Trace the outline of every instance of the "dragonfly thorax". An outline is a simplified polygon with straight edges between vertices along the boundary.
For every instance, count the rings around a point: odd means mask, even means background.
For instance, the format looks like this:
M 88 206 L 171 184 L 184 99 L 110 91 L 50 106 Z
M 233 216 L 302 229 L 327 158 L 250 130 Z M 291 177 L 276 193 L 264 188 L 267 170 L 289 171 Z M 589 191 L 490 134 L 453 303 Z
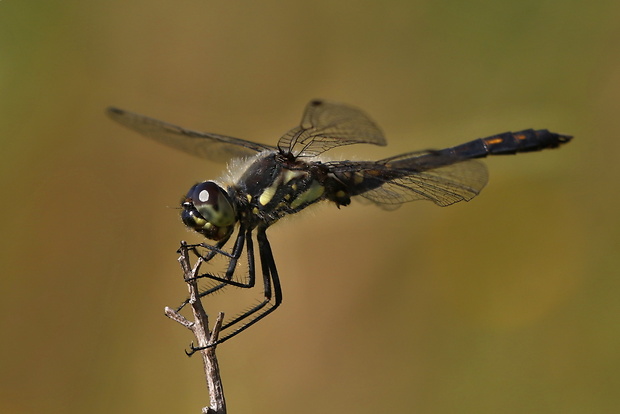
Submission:
M 325 199 L 327 190 L 325 186 L 327 175 L 320 162 L 307 162 L 285 157 L 275 152 L 267 152 L 262 154 L 250 163 L 244 173 L 229 190 L 232 195 L 232 199 L 236 202 L 235 207 L 240 216 L 239 220 L 246 223 L 248 228 L 260 225 L 266 228 L 284 216 L 296 213 L 315 203 Z
M 181 216 L 185 225 L 196 231 L 211 240 L 219 240 L 223 239 L 233 231 L 236 221 L 236 214 L 235 209 L 227 193 L 218 185 L 211 181 L 206 181 L 197 184 L 192 187 L 182 201 L 181 205 L 183 209 Z

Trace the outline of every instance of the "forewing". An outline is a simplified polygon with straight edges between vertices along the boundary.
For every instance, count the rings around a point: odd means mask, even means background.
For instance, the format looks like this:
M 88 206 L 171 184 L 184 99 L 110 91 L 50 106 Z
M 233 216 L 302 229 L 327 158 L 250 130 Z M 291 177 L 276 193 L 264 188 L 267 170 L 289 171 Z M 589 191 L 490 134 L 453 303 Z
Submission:
M 360 143 L 365 143 L 383 146 L 386 142 L 382 132 L 374 122 L 363 112 L 359 109 L 342 104 L 318 100 L 314 100 L 307 105 L 300 125 L 287 132 L 278 142 L 278 147 L 282 150 L 290 153 L 297 157 L 314 157 L 334 147 Z
M 217 162 L 225 162 L 231 158 L 251 156 L 261 151 L 268 150 L 276 150 L 274 147 L 240 139 L 212 133 L 206 133 L 194 131 L 138 114 L 111 107 L 106 111 L 112 119 L 128 128 L 168 146 L 181 150 L 189 154 Z

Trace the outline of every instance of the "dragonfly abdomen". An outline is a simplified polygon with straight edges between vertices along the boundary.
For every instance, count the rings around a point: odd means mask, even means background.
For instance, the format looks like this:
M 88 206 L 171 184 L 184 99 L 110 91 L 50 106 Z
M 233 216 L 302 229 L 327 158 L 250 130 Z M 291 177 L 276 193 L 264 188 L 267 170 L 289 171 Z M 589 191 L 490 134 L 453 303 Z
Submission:
M 538 151 L 549 148 L 555 148 L 569 141 L 572 137 L 551 132 L 547 130 L 538 130 L 529 129 L 516 132 L 508 132 L 476 140 L 440 151 L 449 153 L 459 158 L 467 159 L 472 158 L 481 158 L 490 155 L 497 155 L 514 154 L 522 152 L 527 152 Z

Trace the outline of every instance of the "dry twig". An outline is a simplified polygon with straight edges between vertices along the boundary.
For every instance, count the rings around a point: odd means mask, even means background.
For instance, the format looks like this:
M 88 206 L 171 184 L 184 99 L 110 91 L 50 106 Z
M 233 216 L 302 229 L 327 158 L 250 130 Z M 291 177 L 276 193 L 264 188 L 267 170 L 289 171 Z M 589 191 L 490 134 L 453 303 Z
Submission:
M 166 307 L 164 314 L 192 331 L 195 336 L 198 350 L 202 356 L 206 379 L 210 396 L 210 405 L 202 409 L 203 414 L 226 414 L 226 407 L 222 383 L 215 351 L 216 346 L 209 346 L 217 341 L 224 315 L 220 312 L 211 332 L 209 332 L 208 317 L 200 300 L 196 277 L 203 260 L 199 257 L 194 266 L 191 266 L 187 244 L 183 241 L 179 250 L 180 255 L 179 259 L 184 275 L 184 279 L 189 289 L 189 301 L 194 317 L 194 321 L 190 321 L 174 309 Z M 191 356 L 196 351 L 192 343 L 191 351 L 186 353 Z

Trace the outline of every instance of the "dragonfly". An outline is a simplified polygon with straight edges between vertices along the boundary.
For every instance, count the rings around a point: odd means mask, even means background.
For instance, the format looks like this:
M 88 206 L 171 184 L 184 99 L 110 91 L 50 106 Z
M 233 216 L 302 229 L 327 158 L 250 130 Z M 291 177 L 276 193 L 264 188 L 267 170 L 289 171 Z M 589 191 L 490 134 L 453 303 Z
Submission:
M 374 161 L 324 160 L 321 154 L 336 147 L 354 144 L 386 145 L 384 134 L 372 119 L 361 110 L 348 105 L 322 100 L 312 100 L 307 105 L 299 125 L 286 132 L 274 146 L 218 134 L 190 130 L 145 116 L 112 107 L 106 112 L 116 122 L 158 142 L 213 162 L 225 162 L 234 159 L 232 171 L 222 179 L 199 182 L 191 187 L 180 203 L 182 223 L 209 241 L 190 246 L 194 253 L 207 262 L 219 255 L 227 263 L 224 274 L 208 272 L 197 277 L 211 279 L 213 284 L 199 295 L 205 297 L 225 287 L 254 288 L 258 277 L 262 278 L 262 295 L 260 301 L 223 324 L 220 338 L 210 346 L 215 346 L 233 337 L 269 315 L 282 304 L 282 288 L 273 253 L 266 232 L 269 227 L 285 216 L 297 213 L 319 202 L 334 203 L 338 208 L 349 205 L 353 197 L 361 197 L 389 210 L 409 201 L 429 200 L 439 206 L 447 206 L 463 201 L 469 201 L 479 194 L 488 181 L 487 168 L 477 159 L 489 156 L 538 151 L 558 147 L 570 141 L 573 137 L 544 130 L 528 129 L 516 132 L 507 132 L 474 140 L 450 148 L 410 152 Z M 261 264 L 257 269 L 257 254 Z M 239 266 L 241 260 L 248 266 Z M 179 309 L 188 304 L 187 299 Z M 232 247 L 224 248 L 231 241 Z

